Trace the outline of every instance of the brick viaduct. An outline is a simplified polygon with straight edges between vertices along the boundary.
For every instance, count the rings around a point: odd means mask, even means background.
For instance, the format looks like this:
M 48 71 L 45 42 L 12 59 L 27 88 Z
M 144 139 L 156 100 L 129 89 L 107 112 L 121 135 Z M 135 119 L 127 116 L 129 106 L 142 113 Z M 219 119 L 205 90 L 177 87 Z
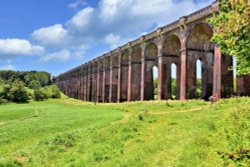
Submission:
M 157 100 L 171 99 L 171 69 L 171 65 L 175 63 L 177 73 L 176 80 L 177 90 L 177 99 L 183 100 L 188 99 L 197 98 L 196 91 L 197 83 L 196 72 L 196 61 L 200 59 L 202 66 L 202 89 L 201 98 L 207 99 L 210 95 L 218 95 L 220 98 L 229 97 L 233 94 L 233 73 L 229 68 L 232 64 L 232 58 L 221 53 L 220 49 L 217 45 L 210 42 L 212 36 L 214 31 L 211 25 L 207 24 L 207 19 L 219 11 L 219 7 L 218 2 L 214 2 L 213 4 L 198 11 L 190 15 L 183 17 L 176 21 L 151 33 L 141 37 L 97 58 L 60 75 L 55 78 L 55 82 L 62 91 L 70 97 L 86 101 L 103 102 L 117 102 L 146 100 L 150 100 L 154 99 L 153 86 L 153 68 L 155 65 L 158 69 L 158 85 Z M 245 86 L 249 78 L 242 78 L 239 81 L 243 94 L 246 90 Z

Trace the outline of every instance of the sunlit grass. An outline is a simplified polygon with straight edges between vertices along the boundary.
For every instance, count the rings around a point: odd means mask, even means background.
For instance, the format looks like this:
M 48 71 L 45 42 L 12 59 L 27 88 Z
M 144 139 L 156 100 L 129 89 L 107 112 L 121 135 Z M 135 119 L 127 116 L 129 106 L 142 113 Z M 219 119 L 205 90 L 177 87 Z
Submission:
M 238 98 L 220 101 L 214 105 L 204 101 L 192 100 L 184 102 L 178 101 L 161 101 L 137 102 L 114 104 L 100 104 L 88 103 L 64 97 L 63 99 L 40 102 L 32 102 L 28 104 L 9 104 L 0 106 L 0 166 L 14 165 L 35 166 L 148 166 L 222 166 L 226 164 L 217 152 L 227 152 L 228 142 L 225 129 L 232 126 L 232 112 L 243 110 L 250 112 L 250 98 Z M 242 130 L 242 133 L 248 133 Z M 245 143 L 246 147 L 250 146 Z

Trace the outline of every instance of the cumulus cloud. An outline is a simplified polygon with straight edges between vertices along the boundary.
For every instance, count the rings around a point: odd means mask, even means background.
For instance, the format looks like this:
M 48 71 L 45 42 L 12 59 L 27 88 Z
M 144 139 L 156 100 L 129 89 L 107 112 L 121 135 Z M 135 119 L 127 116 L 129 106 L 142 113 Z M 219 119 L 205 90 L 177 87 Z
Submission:
M 13 65 L 10 64 L 5 66 L 0 67 L 0 70 L 14 70 L 15 69 Z
M 35 30 L 32 34 L 32 38 L 42 44 L 42 45 L 54 47 L 62 47 L 67 45 L 70 41 L 70 35 L 68 34 L 68 30 L 64 29 L 62 25 L 61 24 L 57 24 L 49 27 L 41 28 L 37 30 Z
M 44 53 L 45 49 L 44 47 L 37 45 L 32 45 L 28 40 L 20 39 L 0 39 L 0 58 L 3 59 L 9 59 L 16 56 L 25 56 L 36 55 L 40 55 Z
M 96 7 L 87 6 L 78 11 L 70 20 L 63 24 L 58 24 L 48 27 L 46 27 L 33 31 L 32 38 L 39 43 L 48 47 L 53 47 L 53 49 L 64 50 L 64 56 L 67 57 L 73 57 L 82 53 L 85 53 L 86 49 L 94 45 L 102 43 L 107 44 L 112 48 L 116 47 L 123 44 L 129 40 L 138 37 L 143 32 L 151 31 L 157 27 L 165 25 L 179 19 L 179 17 L 186 15 L 212 3 L 214 0 L 200 1 L 199 2 L 192 0 L 125 0 L 101 0 Z M 71 8 L 76 8 L 82 1 L 78 0 L 74 3 L 70 4 Z M 51 57 L 58 58 L 57 54 L 49 54 L 43 58 L 51 60 Z M 83 52 L 81 48 L 85 48 Z M 72 54 L 77 52 L 79 54 Z M 66 61 L 66 58 L 62 59 Z M 70 56 L 65 56 L 66 55 L 72 55 Z
M 94 8 L 90 7 L 86 7 L 88 8 L 85 8 L 81 10 L 74 16 L 72 18 L 68 23 L 68 25 L 74 29 L 79 31 L 80 30 L 84 29 L 90 22 L 91 20 L 91 15 L 94 10 Z

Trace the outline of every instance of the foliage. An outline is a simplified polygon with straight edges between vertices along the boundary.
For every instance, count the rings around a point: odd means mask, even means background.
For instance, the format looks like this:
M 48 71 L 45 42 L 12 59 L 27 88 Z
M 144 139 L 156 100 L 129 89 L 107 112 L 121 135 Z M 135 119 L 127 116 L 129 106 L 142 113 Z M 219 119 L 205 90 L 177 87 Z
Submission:
M 196 89 L 197 97 L 201 97 L 202 91 L 202 80 L 201 79 L 197 79 L 197 84 Z
M 46 100 L 44 99 L 53 98 L 61 98 L 61 93 L 59 89 L 56 85 L 52 85 L 50 86 L 46 86 L 40 89 L 35 90 L 34 93 L 34 99 L 37 101 Z
M 48 99 L 47 92 L 43 91 L 40 89 L 36 89 L 34 92 L 34 100 L 38 101 L 42 101 L 43 100 Z
M 28 92 L 24 85 L 25 84 L 21 81 L 15 81 L 14 83 L 9 85 L 5 85 L 1 94 L 1 96 L 3 99 L 7 99 L 8 101 L 15 102 L 27 102 L 29 99 Z
M 8 100 L 14 102 L 27 102 L 28 99 L 33 99 L 37 101 L 46 100 L 44 99 L 53 98 L 59 98 L 61 97 L 61 93 L 57 86 L 55 85 L 51 85 L 50 74 L 46 72 L 42 72 L 32 71 L 28 72 L 10 71 L 0 71 L 0 97 L 4 101 Z
M 39 81 L 37 80 L 33 80 L 29 83 L 28 87 L 32 89 L 36 90 L 41 88 L 41 85 Z
M 250 117 L 250 108 L 245 108 L 243 109 L 238 106 L 235 110 L 231 115 L 228 121 L 228 125 L 225 129 L 225 133 L 227 138 L 227 145 L 226 149 L 219 152 L 218 153 L 221 157 L 223 160 L 225 164 L 225 166 L 249 166 L 250 150 L 250 141 L 249 143 L 250 135 L 249 131 L 250 127 L 250 121 L 249 123 Z
M 237 98 L 221 100 L 213 106 L 208 102 L 196 100 L 190 100 L 186 102 L 178 101 L 161 101 L 135 102 L 115 104 L 94 104 L 72 99 L 51 99 L 41 102 L 32 102 L 29 104 L 8 104 L 0 107 L 0 153 L 1 157 L 0 162 L 0 166 L 8 166 L 5 164 L 13 164 L 20 163 L 21 166 L 133 166 L 233 166 L 234 164 L 225 165 L 225 160 L 220 158 L 223 153 L 237 153 L 238 148 L 249 148 L 249 140 L 245 140 L 249 132 L 244 124 L 249 123 L 249 117 L 244 114 L 240 111 L 249 109 L 250 98 Z M 232 140 L 227 136 L 236 137 L 244 136 L 242 139 L 237 141 L 237 147 L 233 144 L 236 138 Z M 234 114 L 235 111 L 239 111 L 239 114 Z M 249 163 L 249 159 L 245 159 L 245 161 Z M 222 154 L 218 155 L 219 150 Z M 236 118 L 241 121 L 235 121 Z M 233 126 L 237 126 L 235 130 Z
M 25 85 L 29 86 L 30 84 L 32 85 L 35 83 L 32 83 L 34 80 L 39 82 L 41 86 L 51 85 L 51 75 L 49 73 L 41 71 L 37 71 L 23 72 L 7 70 L 8 71 L 0 71 L 0 79 L 1 79 L 9 83 L 13 83 L 14 81 L 19 80 L 26 84 Z
M 177 79 L 173 78 L 171 80 L 171 97 L 172 99 L 176 99 L 177 92 L 175 91 L 177 91 L 176 84 L 176 80 Z M 158 78 L 155 78 L 153 82 L 154 90 L 154 95 L 155 99 L 157 99 L 158 87 L 157 89 L 158 85 Z
M 231 1 L 225 0 L 220 0 L 220 13 L 211 19 L 210 18 L 210 22 L 214 27 L 216 32 L 211 39 L 218 44 L 219 44 L 221 48 L 223 53 L 230 55 L 235 56 L 237 61 L 237 74 L 241 75 L 242 74 L 249 74 L 250 72 L 250 25 L 249 27 L 250 19 L 250 0 L 242 0 L 238 1 L 232 0 Z
M 171 94 L 172 98 L 171 96 L 172 99 L 176 99 L 177 94 L 176 90 L 177 92 L 177 88 L 176 85 L 177 81 L 176 78 L 172 78 L 171 81 Z
M 154 78 L 153 82 L 153 86 L 154 90 L 153 88 L 154 94 L 155 99 L 157 99 L 158 87 L 158 78 Z

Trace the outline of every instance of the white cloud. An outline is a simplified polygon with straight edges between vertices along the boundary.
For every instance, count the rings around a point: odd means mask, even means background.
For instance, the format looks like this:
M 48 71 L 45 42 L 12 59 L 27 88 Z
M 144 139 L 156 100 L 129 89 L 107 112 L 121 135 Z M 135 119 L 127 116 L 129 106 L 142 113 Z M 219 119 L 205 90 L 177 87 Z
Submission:
M 96 8 L 89 6 L 83 8 L 79 11 L 69 20 L 64 24 L 57 24 L 49 27 L 45 27 L 34 31 L 31 37 L 37 42 L 50 48 L 57 49 L 61 51 L 49 54 L 43 57 L 44 61 L 47 61 L 56 59 L 65 61 L 72 58 L 80 57 L 85 53 L 87 49 L 94 45 L 97 46 L 101 43 L 108 44 L 112 48 L 116 47 L 123 44 L 129 40 L 138 37 L 143 32 L 147 32 L 151 31 L 157 27 L 169 24 L 173 21 L 177 20 L 182 16 L 189 14 L 207 5 L 211 4 L 213 0 L 195 2 L 192 0 L 179 1 L 169 0 L 100 0 Z M 70 4 L 71 8 L 77 8 L 82 2 L 84 5 L 84 1 L 78 0 L 74 3 Z M 62 56 L 59 56 L 59 52 Z
M 44 53 L 44 47 L 37 45 L 32 45 L 29 41 L 21 39 L 0 39 L 0 55 L 13 55 L 11 56 L 19 55 L 27 55 L 25 56 L 32 55 L 40 55 Z
M 43 28 L 36 30 L 32 33 L 32 38 L 42 44 L 46 46 L 60 47 L 65 46 L 69 43 L 70 39 L 70 37 L 68 33 L 68 30 L 64 29 L 62 25 L 61 24 L 57 24 L 52 26 Z
M 76 30 L 80 30 L 84 28 L 89 24 L 92 12 L 94 11 L 94 8 L 88 7 L 86 8 L 85 8 L 80 11 L 74 16 L 72 18 L 68 23 L 69 26 L 75 28 Z
M 62 51 L 52 53 L 45 55 L 41 58 L 41 61 L 45 62 L 52 61 L 66 61 L 71 57 L 71 53 L 67 50 L 60 50 Z
M 0 70 L 14 70 L 15 69 L 13 65 L 10 64 L 5 66 L 0 67 Z
M 88 3 L 83 0 L 77 0 L 74 2 L 69 4 L 68 7 L 74 9 L 75 9 L 88 5 L 86 4 Z

